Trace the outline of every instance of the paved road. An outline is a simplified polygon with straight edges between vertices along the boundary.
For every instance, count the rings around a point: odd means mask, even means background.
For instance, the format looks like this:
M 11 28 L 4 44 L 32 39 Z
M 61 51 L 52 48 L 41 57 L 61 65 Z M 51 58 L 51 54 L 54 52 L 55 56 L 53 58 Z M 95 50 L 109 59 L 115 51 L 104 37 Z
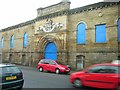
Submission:
M 62 74 L 58 74 L 45 72 L 39 72 L 36 68 L 21 66 L 17 66 L 20 68 L 21 68 L 22 71 L 24 75 L 24 78 L 25 82 L 23 88 L 63 88 L 67 90 L 67 89 L 71 90 L 70 89 L 76 90 L 77 89 L 73 87 L 69 82 L 69 75 Z M 81 90 L 94 90 L 96 89 L 86 88 L 86 87 L 82 89 L 78 89 Z M 97 88 L 96 90 L 98 90 Z
M 69 81 L 69 75 L 59 74 L 58 75 L 53 73 L 43 72 L 39 72 L 37 69 L 33 68 L 29 67 L 31 68 L 27 67 L 22 67 L 24 66 L 21 67 L 20 65 L 20 69 L 21 68 L 24 75 L 25 83 L 24 84 L 24 88 L 73 88 L 69 82 L 68 79 Z

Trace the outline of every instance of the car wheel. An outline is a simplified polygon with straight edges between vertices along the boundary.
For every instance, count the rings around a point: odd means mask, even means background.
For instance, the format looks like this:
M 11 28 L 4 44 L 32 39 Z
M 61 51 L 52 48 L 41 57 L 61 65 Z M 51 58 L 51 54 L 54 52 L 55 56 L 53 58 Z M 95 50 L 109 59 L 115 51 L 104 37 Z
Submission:
M 60 73 L 60 70 L 58 69 L 56 69 L 55 73 L 58 74 Z
M 43 70 L 42 66 L 41 68 L 40 66 L 39 71 L 42 72 Z
M 22 87 L 24 86 L 20 86 L 20 87 L 15 90 L 22 90 Z
M 82 87 L 82 83 L 80 79 L 76 79 L 73 84 L 74 87 L 81 88 Z

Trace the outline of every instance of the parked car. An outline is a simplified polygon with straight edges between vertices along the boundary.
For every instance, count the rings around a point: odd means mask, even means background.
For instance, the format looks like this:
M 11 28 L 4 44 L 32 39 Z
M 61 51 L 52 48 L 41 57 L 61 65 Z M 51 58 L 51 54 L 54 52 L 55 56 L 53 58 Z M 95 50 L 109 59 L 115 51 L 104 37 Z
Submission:
M 67 66 L 70 70 L 71 68 L 72 67 L 68 64 L 63 63 L 62 61 L 56 60 L 57 63 L 63 65 Z
M 58 63 L 54 60 L 47 59 L 43 59 L 39 61 L 41 62 L 38 63 L 37 69 L 38 68 L 40 72 L 45 71 L 55 72 L 57 74 L 62 73 L 66 73 L 66 74 L 70 72 L 70 69 L 65 65 L 60 64 Z
M 110 89 L 115 90 L 120 90 L 120 64 L 116 63 L 118 64 L 114 63 L 108 63 L 104 64 L 96 64 L 88 68 L 83 70 L 83 71 L 76 72 L 71 74 L 70 77 L 70 83 L 72 83 L 74 87 L 81 88 L 79 87 L 86 86 L 96 88 Z
M 1 78 L 0 85 L 1 89 L 22 89 L 24 81 L 22 72 L 16 65 L 10 64 L 0 64 L 0 80 Z

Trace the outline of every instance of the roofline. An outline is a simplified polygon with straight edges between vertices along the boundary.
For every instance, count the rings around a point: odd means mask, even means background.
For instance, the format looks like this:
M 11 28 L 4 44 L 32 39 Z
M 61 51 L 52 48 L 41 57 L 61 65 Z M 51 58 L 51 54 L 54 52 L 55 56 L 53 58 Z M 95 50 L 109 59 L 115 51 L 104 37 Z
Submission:
M 59 4 L 64 3 L 72 3 L 70 2 L 59 2 L 59 3 L 52 5 L 45 7 L 41 8 L 43 7 L 38 8 L 37 11 L 40 10 L 42 10 L 48 8 L 59 5 Z
M 100 8 L 107 7 L 120 4 L 120 2 L 100 2 L 96 3 L 88 5 L 81 7 L 76 8 L 68 10 L 61 11 L 46 15 L 42 16 L 36 18 L 22 23 L 8 27 L 0 30 L 0 32 L 2 32 L 14 29 L 28 25 L 33 24 L 38 21 L 43 19 L 52 18 L 50 17 L 55 17 L 63 15 L 69 15 L 79 13 L 86 11 L 90 11 Z M 51 6 L 47 6 L 49 7 L 44 7 L 46 8 L 51 7 Z M 57 4 L 59 4 L 62 3 L 61 1 L 60 3 Z M 57 5 L 56 3 L 55 6 L 56 5 Z M 52 7 L 53 6 L 54 6 L 53 4 Z
M 76 8 L 70 10 L 69 13 L 70 14 L 80 13 L 86 11 L 90 11 L 99 9 L 106 8 L 110 6 L 116 5 L 120 4 L 120 2 L 99 2 L 92 4 L 80 7 Z

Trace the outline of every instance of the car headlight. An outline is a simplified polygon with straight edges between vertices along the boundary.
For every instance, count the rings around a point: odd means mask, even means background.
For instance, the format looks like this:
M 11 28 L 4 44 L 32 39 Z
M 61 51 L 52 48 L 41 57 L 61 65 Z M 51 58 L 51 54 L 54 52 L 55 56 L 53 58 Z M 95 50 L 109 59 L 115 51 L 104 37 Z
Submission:
M 66 69 L 62 67 L 61 67 L 60 69 Z

